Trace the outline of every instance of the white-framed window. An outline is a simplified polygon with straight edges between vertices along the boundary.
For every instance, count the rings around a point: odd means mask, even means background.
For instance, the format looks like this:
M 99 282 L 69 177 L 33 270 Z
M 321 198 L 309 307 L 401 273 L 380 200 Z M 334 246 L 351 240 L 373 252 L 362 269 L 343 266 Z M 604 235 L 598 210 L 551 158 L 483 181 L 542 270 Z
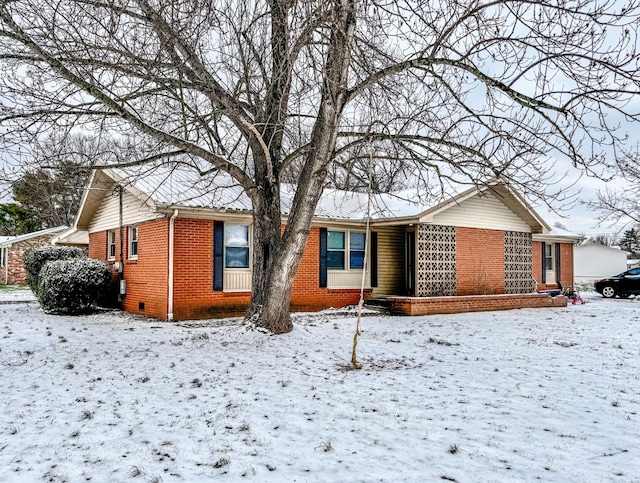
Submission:
M 362 232 L 349 232 L 349 265 L 350 269 L 364 269 L 364 262 L 366 239 L 366 233 Z
M 8 248 L 9 247 L 3 247 L 1 248 L 0 249 L 0 267 L 5 267 L 7 266 Z
M 138 259 L 138 226 L 130 226 L 128 229 L 128 248 L 129 246 L 128 257 L 130 259 Z
M 250 229 L 249 225 L 233 224 L 225 223 L 224 232 L 224 262 L 225 269 L 248 269 L 250 266 L 250 244 L 249 239 Z
M 338 231 L 327 231 L 327 269 L 332 270 L 342 270 L 346 269 L 346 232 Z
M 352 231 L 343 231 L 327 230 L 327 270 L 362 270 L 364 267 L 364 259 L 366 240 L 366 235 L 364 232 Z
M 111 260 L 115 260 L 116 254 L 116 231 L 114 230 L 108 230 L 107 235 L 107 239 L 108 259 Z
M 552 244 L 547 243 L 546 245 L 545 243 L 545 255 L 544 266 L 546 271 L 553 271 L 554 269 L 554 245 Z

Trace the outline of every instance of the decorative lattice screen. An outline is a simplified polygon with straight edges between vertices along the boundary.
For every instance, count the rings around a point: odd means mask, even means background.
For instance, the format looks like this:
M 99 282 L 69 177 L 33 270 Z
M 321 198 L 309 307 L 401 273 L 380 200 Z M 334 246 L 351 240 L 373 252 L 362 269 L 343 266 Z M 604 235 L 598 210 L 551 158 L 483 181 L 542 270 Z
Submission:
M 451 296 L 456 294 L 456 229 L 452 226 L 433 225 L 419 224 L 417 232 L 418 236 L 417 259 L 418 272 L 416 296 Z
M 530 293 L 533 289 L 532 266 L 532 238 L 530 233 L 506 231 L 504 243 L 505 247 L 505 293 L 510 294 L 515 294 Z

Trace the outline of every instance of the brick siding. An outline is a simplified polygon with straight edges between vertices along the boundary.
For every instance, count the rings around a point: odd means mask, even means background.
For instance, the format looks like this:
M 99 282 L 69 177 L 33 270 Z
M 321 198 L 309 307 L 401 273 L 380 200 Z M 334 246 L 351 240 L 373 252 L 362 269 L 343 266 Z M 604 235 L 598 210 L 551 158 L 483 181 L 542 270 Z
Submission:
M 174 228 L 174 297 L 173 312 L 175 320 L 212 318 L 245 315 L 250 299 L 250 292 L 226 292 L 213 290 L 213 220 L 176 218 Z M 490 299 L 471 297 L 478 294 L 504 294 L 504 233 L 501 231 L 458 227 L 456 255 L 457 261 L 458 295 L 465 296 L 454 302 L 452 297 L 445 297 L 447 304 L 443 305 L 441 296 L 422 300 L 425 310 L 446 310 L 432 313 L 446 313 L 477 310 L 494 310 L 524 306 L 550 306 L 546 296 L 530 299 L 525 295 L 502 295 Z M 127 292 L 123 305 L 124 310 L 166 320 L 168 304 L 168 251 L 169 219 L 162 219 L 138 224 L 139 251 L 138 260 L 129 260 L 127 241 L 128 229 L 124 230 L 125 278 L 127 282 Z M 312 227 L 294 282 L 290 311 L 314 311 L 330 307 L 341 307 L 356 304 L 359 298 L 359 289 L 328 289 L 319 287 L 319 227 Z M 90 234 L 90 257 L 107 259 L 107 231 Z M 573 280 L 572 246 L 567 244 L 562 249 L 562 279 Z M 540 272 L 540 242 L 533 242 L 533 267 Z M 119 259 L 119 230 L 116 230 L 116 259 Z
M 419 316 L 426 315 L 505 310 L 524 308 L 567 307 L 567 298 L 563 296 L 553 297 L 546 294 L 502 294 L 500 295 L 486 295 L 443 297 L 389 297 L 392 312 L 400 315 Z
M 573 244 L 569 243 L 561 243 L 560 254 L 561 263 L 560 272 L 560 282 L 565 289 L 573 286 L 574 278 Z M 539 283 L 537 290 L 551 290 L 559 288 L 557 283 L 542 283 L 542 242 L 534 241 L 532 244 L 532 250 L 533 278 Z
M 561 275 L 560 280 L 564 287 L 573 286 L 574 280 L 574 274 L 573 269 L 574 265 L 573 254 L 573 245 L 569 243 L 562 243 L 561 246 Z
M 312 227 L 303 256 L 294 280 L 291 304 L 291 311 L 316 311 L 331 307 L 337 308 L 357 304 L 359 299 L 360 289 L 341 289 L 319 288 L 320 274 L 319 258 L 320 250 L 319 244 L 320 236 L 320 227 Z
M 456 227 L 456 259 L 457 295 L 462 296 L 470 295 L 503 294 L 505 290 L 504 231 L 484 229 Z
M 250 301 L 250 292 L 226 292 L 213 290 L 213 220 L 186 219 L 178 218 L 175 222 L 174 271 L 174 319 L 179 320 L 217 317 L 240 316 L 245 314 Z M 311 229 L 307 245 L 294 280 L 290 311 L 315 311 L 330 307 L 341 307 L 358 303 L 359 289 L 333 290 L 319 287 L 319 229 L 315 227 Z
M 168 249 L 169 223 L 168 219 L 164 218 L 138 224 L 138 256 L 137 260 L 128 259 L 128 229 L 123 230 L 124 240 L 124 277 L 127 283 L 126 294 L 123 305 L 124 310 L 162 319 L 167 319 L 168 275 Z M 120 250 L 117 244 L 116 253 Z M 143 310 L 140 304 L 144 304 Z
M 126 295 L 121 306 L 126 311 L 163 319 L 167 319 L 168 273 L 168 219 L 164 218 L 138 224 L 138 256 L 137 260 L 128 259 L 128 226 L 122 230 L 123 236 L 124 278 L 127 284 Z M 89 234 L 89 257 L 107 260 L 108 250 L 107 230 Z M 109 260 L 113 275 L 113 286 L 109 296 L 117 298 L 117 283 L 120 277 L 113 269 L 113 265 L 116 261 L 120 261 L 120 229 L 116 228 L 116 255 L 115 260 Z M 108 302 L 114 303 L 115 299 Z
M 92 258 L 107 260 L 107 234 L 106 230 L 101 232 L 91 233 L 89 235 L 89 243 L 88 256 Z M 118 234 L 115 236 L 119 236 Z
M 59 234 L 47 234 L 20 241 L 9 247 L 7 255 L 7 267 L 0 267 L 0 282 L 4 284 L 13 285 L 21 285 L 26 283 L 28 275 L 24 267 L 24 263 L 23 259 L 24 253 L 28 249 L 51 244 L 51 239 Z
M 213 291 L 213 220 L 177 218 L 174 223 L 174 319 L 178 320 L 241 316 L 245 314 L 250 300 L 250 292 Z M 127 282 L 127 293 L 123 305 L 124 310 L 166 320 L 168 299 L 168 218 L 139 224 L 139 260 L 128 260 L 127 255 L 127 240 L 128 230 L 124 229 L 125 265 L 124 277 Z M 359 289 L 343 289 L 335 290 L 319 287 L 319 228 L 312 228 L 307 245 L 294 281 L 290 310 L 295 311 L 314 311 L 330 307 L 341 307 L 358 303 Z M 90 256 L 107 260 L 107 231 L 90 234 Z M 119 230 L 116 230 L 116 260 L 119 260 Z M 144 310 L 139 310 L 140 302 L 144 303 Z M 114 280 L 118 279 L 114 272 Z

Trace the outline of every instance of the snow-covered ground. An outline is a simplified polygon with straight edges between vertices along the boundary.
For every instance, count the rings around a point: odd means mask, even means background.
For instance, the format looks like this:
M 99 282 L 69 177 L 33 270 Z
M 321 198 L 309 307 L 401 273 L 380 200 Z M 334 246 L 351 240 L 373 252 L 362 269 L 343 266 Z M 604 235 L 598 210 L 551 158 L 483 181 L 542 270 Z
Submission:
M 278 337 L 247 331 L 235 320 L 170 324 L 114 312 L 75 317 L 45 315 L 35 303 L 0 305 L 0 482 L 215 481 L 344 482 L 454 481 L 461 482 L 546 481 L 563 482 L 640 482 L 640 299 L 606 300 L 592 293 L 586 305 L 559 308 L 420 317 L 366 317 L 357 352 L 364 367 L 357 372 L 349 367 L 355 318 L 327 313 L 297 316 L 294 332 Z
M 30 301 L 36 301 L 36 298 L 28 287 L 24 286 L 20 286 L 2 285 L 0 288 L 0 303 L 10 303 Z

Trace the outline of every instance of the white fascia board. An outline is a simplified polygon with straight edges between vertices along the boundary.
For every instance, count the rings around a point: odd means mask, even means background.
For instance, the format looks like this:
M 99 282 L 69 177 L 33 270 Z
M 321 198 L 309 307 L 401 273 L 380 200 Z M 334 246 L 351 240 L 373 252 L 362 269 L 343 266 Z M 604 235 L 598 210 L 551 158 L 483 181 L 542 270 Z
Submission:
M 555 235 L 547 234 L 532 234 L 532 241 L 538 241 L 554 243 L 572 243 L 576 244 L 585 239 L 576 235 L 561 235 L 553 234 Z

